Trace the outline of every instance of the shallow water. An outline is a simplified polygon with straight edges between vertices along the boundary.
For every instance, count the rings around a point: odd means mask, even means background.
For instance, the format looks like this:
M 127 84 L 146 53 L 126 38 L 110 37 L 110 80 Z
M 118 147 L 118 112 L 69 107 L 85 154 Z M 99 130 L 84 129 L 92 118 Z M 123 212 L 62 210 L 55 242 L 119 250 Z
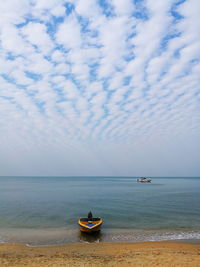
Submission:
M 200 178 L 194 178 L 190 177 L 184 178 L 152 178 L 152 184 L 137 183 L 135 177 L 0 177 L 0 242 L 4 242 L 25 243 L 39 245 L 76 242 L 104 242 L 163 240 L 187 239 L 194 240 L 200 240 Z M 78 229 L 77 220 L 80 217 L 86 216 L 89 210 L 92 210 L 94 216 L 101 216 L 104 220 L 101 234 L 94 236 L 81 235 Z

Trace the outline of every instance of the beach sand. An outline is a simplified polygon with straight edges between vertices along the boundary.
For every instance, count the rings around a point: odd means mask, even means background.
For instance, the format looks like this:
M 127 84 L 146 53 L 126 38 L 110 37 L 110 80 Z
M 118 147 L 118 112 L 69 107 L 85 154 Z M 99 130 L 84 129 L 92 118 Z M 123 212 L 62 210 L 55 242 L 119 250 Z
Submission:
M 144 267 L 153 266 L 160 267 L 158 266 L 167 267 L 167 266 L 174 267 L 200 267 L 200 244 L 177 243 L 173 242 L 145 242 L 141 243 L 83 243 L 63 245 L 39 247 L 30 247 L 22 245 L 2 244 L 0 246 L 0 266 L 30 266 L 34 267 L 53 266 L 80 266 L 84 267 L 89 266 L 107 266 L 105 267 L 114 266 L 125 266 Z

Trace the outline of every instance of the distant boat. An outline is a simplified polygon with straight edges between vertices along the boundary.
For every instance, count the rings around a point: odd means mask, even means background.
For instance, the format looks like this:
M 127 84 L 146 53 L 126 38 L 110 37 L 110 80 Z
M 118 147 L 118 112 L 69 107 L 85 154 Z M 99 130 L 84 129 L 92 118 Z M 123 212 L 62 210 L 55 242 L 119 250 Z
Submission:
M 139 179 L 138 177 L 137 182 L 147 183 L 151 183 L 152 180 L 150 178 L 142 177 L 140 178 Z
M 100 231 L 101 226 L 103 222 L 102 218 L 98 217 L 96 218 L 80 218 L 78 221 L 79 227 L 80 225 L 80 231 L 90 233 L 92 233 Z

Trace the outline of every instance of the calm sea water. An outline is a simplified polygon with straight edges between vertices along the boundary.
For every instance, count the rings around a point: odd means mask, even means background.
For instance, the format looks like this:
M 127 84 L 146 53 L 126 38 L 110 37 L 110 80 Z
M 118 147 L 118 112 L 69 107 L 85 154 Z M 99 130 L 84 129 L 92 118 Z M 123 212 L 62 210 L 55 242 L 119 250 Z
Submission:
M 152 178 L 152 184 L 137 183 L 135 177 L 0 177 L 0 242 L 5 242 L 26 243 L 34 245 L 41 245 L 84 241 L 89 242 L 99 242 L 104 241 L 108 242 L 129 241 L 160 240 L 174 240 L 179 239 L 200 240 L 200 178 L 194 178 L 190 177 L 184 178 Z M 104 221 L 101 234 L 94 236 L 89 236 L 80 234 L 77 224 L 77 218 L 86 216 L 91 209 L 94 216 L 101 216 Z

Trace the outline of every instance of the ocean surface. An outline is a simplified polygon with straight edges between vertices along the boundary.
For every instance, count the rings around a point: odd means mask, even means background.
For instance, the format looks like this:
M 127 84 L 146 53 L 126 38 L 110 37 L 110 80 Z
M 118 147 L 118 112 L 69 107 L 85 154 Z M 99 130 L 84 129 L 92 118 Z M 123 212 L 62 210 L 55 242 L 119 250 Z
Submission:
M 173 177 L 169 178 L 165 177 L 152 177 L 152 183 L 137 183 L 136 177 L 0 177 L 0 243 L 21 243 L 31 245 L 47 245 L 80 242 L 129 242 L 163 240 L 188 240 L 191 242 L 200 242 L 200 178 L 187 177 L 181 178 Z M 94 216 L 101 216 L 104 221 L 101 233 L 96 235 L 89 236 L 80 233 L 78 228 L 77 221 L 79 217 L 85 217 L 90 210 L 92 211 Z

